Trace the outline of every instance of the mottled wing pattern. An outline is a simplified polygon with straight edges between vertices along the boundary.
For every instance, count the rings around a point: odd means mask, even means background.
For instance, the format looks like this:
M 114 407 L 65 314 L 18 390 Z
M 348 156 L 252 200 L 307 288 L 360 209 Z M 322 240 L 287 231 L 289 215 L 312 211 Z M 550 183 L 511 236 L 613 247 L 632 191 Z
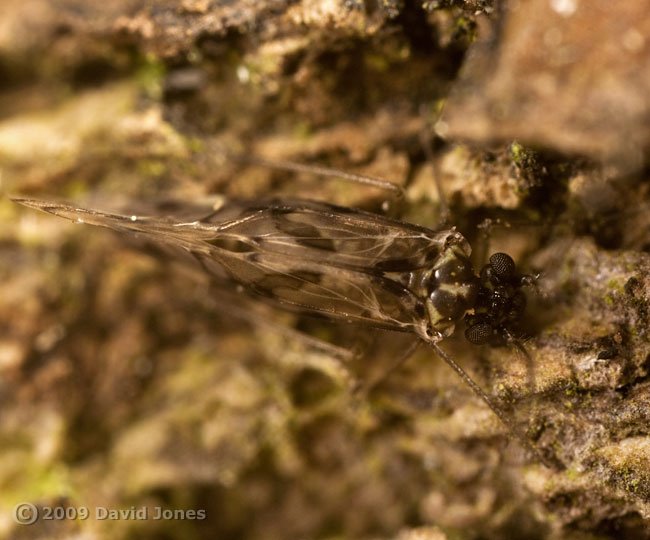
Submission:
M 198 255 L 207 271 L 219 272 L 224 267 L 233 278 L 258 294 L 296 308 L 363 323 L 377 327 L 412 332 L 420 334 L 425 331 L 426 324 L 424 307 L 421 300 L 406 287 L 390 279 L 375 275 L 332 266 L 324 266 L 317 262 L 306 260 L 290 261 L 284 256 L 271 253 L 250 252 L 227 257 Z
M 221 209 L 201 221 L 218 223 L 223 234 L 260 247 L 266 252 L 282 254 L 288 257 L 304 257 L 306 251 L 326 264 L 377 272 L 408 272 L 420 268 L 428 268 L 449 240 L 450 231 L 437 232 L 368 212 L 302 199 L 270 200 L 264 203 L 230 202 Z
M 17 199 L 20 203 L 72 220 L 137 234 L 181 248 L 193 254 L 208 272 L 223 275 L 224 270 L 233 279 L 256 293 L 294 307 L 389 329 L 407 331 L 422 335 L 426 333 L 426 314 L 422 300 L 407 287 L 410 273 L 429 266 L 455 233 L 450 231 L 436 232 L 369 213 L 306 200 L 228 203 L 219 209 L 188 220 L 123 215 L 79 208 L 63 203 Z

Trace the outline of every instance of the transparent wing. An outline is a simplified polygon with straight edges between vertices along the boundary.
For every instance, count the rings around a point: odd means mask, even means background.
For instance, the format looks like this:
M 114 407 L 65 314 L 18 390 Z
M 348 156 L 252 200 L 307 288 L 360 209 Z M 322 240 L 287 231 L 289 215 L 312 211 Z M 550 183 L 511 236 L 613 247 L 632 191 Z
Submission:
M 255 293 L 292 307 L 383 328 L 411 332 L 419 334 L 426 331 L 425 312 L 423 302 L 406 287 L 391 279 L 373 274 L 338 267 L 307 260 L 288 260 L 285 256 L 272 253 L 251 252 L 231 254 L 223 258 L 221 253 L 209 255 L 195 254 L 208 272 L 218 274 L 224 268 L 231 277 Z
M 264 251 L 301 258 L 308 252 L 324 264 L 379 272 L 406 272 L 429 267 L 453 235 L 453 241 L 458 242 L 458 235 L 449 230 L 438 232 L 370 213 L 320 202 L 296 199 L 270 200 L 264 203 L 232 202 L 210 216 L 205 217 L 203 221 L 220 223 L 220 230 L 231 235 L 249 239 Z M 464 245 L 465 250 L 469 253 L 469 245 Z
M 173 217 L 145 217 L 117 214 L 79 208 L 68 204 L 27 199 L 13 199 L 18 202 L 74 221 L 102 226 L 147 237 L 188 251 L 198 259 L 206 271 L 220 275 L 225 271 L 230 277 L 256 293 L 294 307 L 389 329 L 425 334 L 427 324 L 423 301 L 408 288 L 411 272 L 428 267 L 448 241 L 458 242 L 458 235 L 453 231 L 436 232 L 369 213 L 304 200 L 274 201 L 263 203 L 231 202 L 215 211 L 190 219 L 186 211 L 183 221 Z
M 12 201 L 82 224 L 89 224 L 108 228 L 118 231 L 138 234 L 160 242 L 172 244 L 190 251 L 197 250 L 210 251 L 208 245 L 203 247 L 201 243 L 214 237 L 214 227 L 203 227 L 197 222 L 190 222 L 175 220 L 171 218 L 145 217 L 134 214 L 127 215 L 82 208 L 62 202 L 12 197 Z

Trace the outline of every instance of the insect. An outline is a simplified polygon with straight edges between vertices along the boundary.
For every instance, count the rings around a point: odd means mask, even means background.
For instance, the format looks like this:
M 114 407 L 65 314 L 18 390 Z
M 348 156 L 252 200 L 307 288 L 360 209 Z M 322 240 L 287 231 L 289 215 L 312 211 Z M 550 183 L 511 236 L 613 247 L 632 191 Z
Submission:
M 466 239 L 453 228 L 436 231 L 368 212 L 302 199 L 272 199 L 265 201 L 229 201 L 205 213 L 193 216 L 147 217 L 124 215 L 80 208 L 66 203 L 14 198 L 18 203 L 78 222 L 101 226 L 138 235 L 182 250 L 198 261 L 208 274 L 228 277 L 253 292 L 288 307 L 378 328 L 411 333 L 430 346 L 494 412 L 520 441 L 544 463 L 544 459 L 509 418 L 462 368 L 438 344 L 453 332 L 456 323 L 464 317 L 467 326 L 466 337 L 473 344 L 516 342 L 516 327 L 527 304 L 522 288 L 534 282 L 535 277 L 519 274 L 512 259 L 504 253 L 495 253 L 477 275 L 469 259 L 471 249 Z

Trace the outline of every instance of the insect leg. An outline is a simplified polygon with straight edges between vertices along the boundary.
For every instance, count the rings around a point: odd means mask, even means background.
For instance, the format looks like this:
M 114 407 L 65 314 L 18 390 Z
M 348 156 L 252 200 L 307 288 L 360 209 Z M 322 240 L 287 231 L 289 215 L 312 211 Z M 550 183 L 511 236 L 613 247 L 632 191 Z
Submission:
M 531 444 L 527 438 L 517 427 L 513 422 L 474 381 L 438 344 L 432 341 L 426 341 L 438 354 L 461 378 L 472 390 L 477 396 L 481 398 L 503 423 L 514 436 L 517 437 L 524 447 L 535 456 L 538 461 L 547 467 L 553 469 L 558 468 L 547 459 Z
M 218 301 L 212 306 L 224 316 L 230 318 L 234 317 L 249 324 L 254 328 L 270 331 L 275 335 L 284 337 L 290 343 L 300 343 L 304 348 L 300 354 L 299 365 L 313 368 L 339 381 L 350 391 L 359 385 L 355 378 L 350 372 L 348 367 L 353 355 L 350 351 L 311 336 L 282 324 L 273 321 L 268 312 L 259 308 L 268 306 L 260 306 L 257 302 L 249 301 L 244 295 L 229 292 L 225 286 L 218 286 L 219 282 L 212 279 L 211 290 Z M 285 347 L 285 352 L 294 346 Z
M 403 353 L 399 355 L 396 359 L 380 376 L 369 382 L 364 383 L 360 383 L 353 389 L 353 393 L 364 396 L 367 395 L 385 380 L 409 359 L 420 345 L 420 340 L 413 340 Z
M 524 360 L 526 365 L 526 369 L 528 377 L 528 385 L 531 392 L 534 391 L 536 384 L 536 378 L 535 365 L 531 356 L 521 341 L 517 339 L 508 333 L 507 336 L 508 343 L 515 348 Z
M 264 167 L 288 171 L 305 173 L 332 178 L 338 178 L 378 188 L 387 191 L 392 192 L 396 198 L 401 199 L 404 197 L 404 191 L 402 187 L 389 181 L 374 177 L 343 171 L 337 169 L 304 164 L 283 160 L 277 161 L 255 156 L 248 156 L 238 154 L 229 156 L 234 160 L 253 165 L 260 165 Z
M 433 177 L 438 197 L 440 209 L 440 222 L 436 228 L 439 229 L 447 228 L 450 221 L 450 211 L 446 196 L 442 187 L 440 172 L 437 161 L 433 153 L 431 142 L 431 134 L 426 121 L 425 126 L 420 132 L 420 143 L 424 151 L 427 162 L 431 165 Z

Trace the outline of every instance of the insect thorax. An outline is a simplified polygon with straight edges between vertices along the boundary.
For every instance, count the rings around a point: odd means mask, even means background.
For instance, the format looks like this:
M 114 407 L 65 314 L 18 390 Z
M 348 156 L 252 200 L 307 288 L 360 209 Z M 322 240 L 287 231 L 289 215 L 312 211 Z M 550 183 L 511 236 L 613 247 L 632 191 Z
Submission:
M 450 231 L 442 249 L 429 267 L 419 269 L 409 273 L 407 286 L 422 300 L 425 307 L 427 324 L 417 331 L 426 340 L 438 341 L 453 333 L 455 324 L 469 309 L 473 307 L 480 289 L 480 283 L 469 258 L 471 249 L 465 238 L 458 232 Z
M 467 326 L 465 334 L 470 342 L 477 345 L 488 343 L 492 345 L 501 345 L 517 337 L 517 328 L 526 305 L 526 300 L 522 287 L 534 283 L 535 277 L 517 273 L 515 264 L 511 257 L 503 253 L 494 253 L 477 277 L 469 257 L 471 250 L 463 236 L 453 230 L 448 237 L 443 248 L 430 267 L 410 272 L 408 286 L 422 299 L 426 310 L 427 323 L 417 330 L 425 340 L 438 341 L 454 333 L 455 323 L 463 317 Z

